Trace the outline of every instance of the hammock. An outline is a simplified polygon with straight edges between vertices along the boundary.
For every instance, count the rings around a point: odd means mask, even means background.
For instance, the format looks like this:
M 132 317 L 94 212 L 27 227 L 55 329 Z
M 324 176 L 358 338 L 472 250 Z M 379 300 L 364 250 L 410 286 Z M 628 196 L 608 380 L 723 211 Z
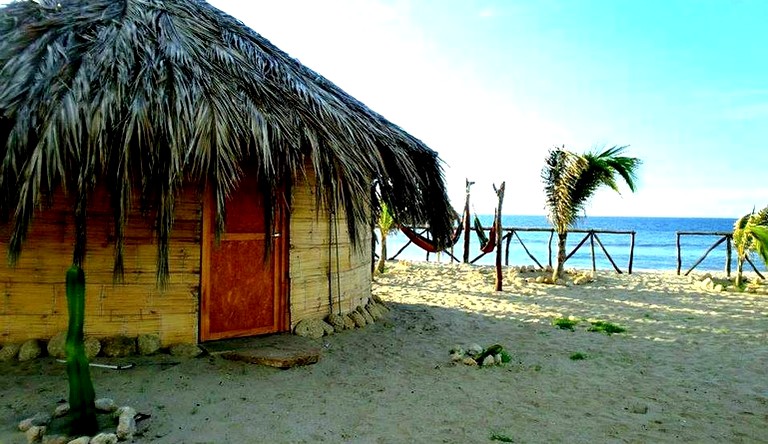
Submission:
M 489 253 L 495 250 L 496 243 L 496 222 L 494 217 L 494 222 L 490 229 L 489 236 L 486 236 L 481 223 L 477 215 L 475 215 L 474 220 L 474 224 L 477 235 L 480 242 L 481 250 L 484 253 Z
M 457 243 L 463 230 L 462 224 L 459 223 L 450 240 L 448 245 L 439 250 L 433 241 L 417 233 L 411 229 L 405 226 L 400 226 L 399 228 L 408 239 L 413 243 L 428 252 L 433 253 L 450 248 Z

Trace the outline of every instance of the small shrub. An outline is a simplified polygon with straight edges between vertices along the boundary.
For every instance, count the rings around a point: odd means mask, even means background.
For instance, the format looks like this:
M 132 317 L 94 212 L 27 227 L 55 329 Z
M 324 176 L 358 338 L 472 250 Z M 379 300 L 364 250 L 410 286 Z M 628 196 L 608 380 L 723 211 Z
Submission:
M 595 321 L 590 323 L 593 325 L 587 330 L 594 332 L 602 332 L 610 335 L 614 333 L 622 333 L 626 331 L 626 329 L 615 324 L 609 322 L 601 321 Z
M 577 352 L 570 355 L 570 359 L 575 361 L 578 360 L 584 360 L 588 357 L 586 355 L 580 352 Z
M 552 323 L 553 325 L 565 330 L 569 330 L 573 331 L 575 326 L 580 322 L 574 319 L 566 318 L 555 318 Z
M 490 436 L 490 440 L 492 441 L 496 441 L 510 443 L 514 442 L 514 440 L 510 437 L 506 435 L 493 432 Z

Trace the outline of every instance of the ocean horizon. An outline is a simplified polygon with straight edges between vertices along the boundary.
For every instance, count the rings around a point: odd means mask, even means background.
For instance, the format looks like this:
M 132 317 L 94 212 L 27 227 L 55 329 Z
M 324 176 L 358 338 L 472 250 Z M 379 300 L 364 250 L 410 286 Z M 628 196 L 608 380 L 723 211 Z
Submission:
M 636 217 L 588 216 L 579 219 L 573 228 L 577 230 L 603 230 L 636 232 L 632 271 L 675 271 L 677 267 L 677 232 L 732 232 L 735 218 L 690 217 L 656 217 L 640 216 Z M 685 272 L 716 242 L 721 239 L 722 235 L 690 236 L 684 234 L 681 238 L 681 273 Z M 631 239 L 629 234 L 596 233 L 598 238 L 622 272 L 627 272 L 629 263 Z M 518 232 L 517 234 L 531 254 L 544 266 L 548 265 L 550 232 Z M 552 227 L 544 215 L 503 215 L 502 226 L 506 228 L 535 228 L 548 229 Z M 710 252 L 706 259 L 696 267 L 696 271 L 724 271 L 726 260 L 726 241 Z M 517 237 L 513 237 L 509 250 L 509 266 L 536 265 L 521 245 Z M 566 263 L 566 268 L 591 269 L 592 265 L 590 244 L 588 240 Z M 398 255 L 396 259 L 423 261 L 427 258 L 426 252 L 412 243 Z M 390 258 L 409 241 L 400 231 L 388 236 L 388 251 Z M 614 270 L 597 242 L 595 243 L 595 261 L 597 270 Z M 569 234 L 567 242 L 567 253 L 571 252 L 587 234 L 574 232 Z M 481 255 L 478 237 L 472 232 L 470 243 L 470 261 Z M 495 263 L 495 252 L 477 259 L 476 264 L 490 265 Z M 463 238 L 453 249 L 453 255 L 461 261 L 463 254 Z M 493 223 L 493 215 L 477 215 L 485 228 Z M 557 236 L 552 239 L 552 261 L 555 261 Z M 451 258 L 446 254 L 440 254 L 440 262 L 450 262 Z M 732 272 L 736 269 L 735 250 L 732 261 Z M 429 261 L 437 261 L 436 254 L 430 254 Z M 761 272 L 765 270 L 763 264 L 755 262 Z M 751 271 L 751 267 L 745 263 L 745 271 Z M 504 243 L 502 252 L 506 251 Z

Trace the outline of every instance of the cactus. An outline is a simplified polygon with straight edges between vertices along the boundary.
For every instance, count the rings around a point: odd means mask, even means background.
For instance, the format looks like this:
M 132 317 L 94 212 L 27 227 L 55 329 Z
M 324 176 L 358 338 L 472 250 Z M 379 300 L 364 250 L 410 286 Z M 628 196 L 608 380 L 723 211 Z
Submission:
M 73 436 L 82 435 L 94 436 L 98 429 L 95 405 L 95 394 L 91 378 L 88 359 L 85 352 L 83 327 L 84 323 L 85 301 L 85 276 L 83 270 L 77 265 L 73 265 L 66 273 L 66 292 L 68 305 L 69 323 L 66 342 L 67 370 L 69 384 L 70 424 L 70 432 Z

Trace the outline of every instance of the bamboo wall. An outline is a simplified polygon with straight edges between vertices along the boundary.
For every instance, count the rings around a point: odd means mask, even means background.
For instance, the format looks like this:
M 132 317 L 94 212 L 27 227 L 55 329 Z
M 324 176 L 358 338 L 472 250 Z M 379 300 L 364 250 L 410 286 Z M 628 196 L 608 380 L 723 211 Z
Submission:
M 112 274 L 114 253 L 112 219 L 105 193 L 97 193 L 89 210 L 87 257 L 84 266 L 86 277 L 86 303 L 85 334 L 100 337 L 121 334 L 133 336 L 144 333 L 158 333 L 164 345 L 180 342 L 198 342 L 198 296 L 200 277 L 200 200 L 193 191 L 178 199 L 175 223 L 170 244 L 170 284 L 161 292 L 156 285 L 156 246 L 151 219 L 147 220 L 137 211 L 129 215 L 124 248 L 125 274 L 123 283 L 113 284 Z M 74 238 L 70 206 L 64 195 L 56 195 L 53 208 L 36 213 L 20 259 L 15 268 L 8 267 L 7 261 L 0 261 L 0 284 L 4 288 L 0 305 L 0 343 L 18 342 L 33 338 L 46 339 L 67 328 L 67 312 L 65 288 L 65 273 L 71 264 Z M 9 227 L 0 227 L 0 251 L 6 256 Z
M 361 243 L 356 248 L 351 245 L 347 229 L 347 221 L 343 213 L 338 215 L 334 224 L 327 210 L 316 205 L 314 190 L 315 185 L 314 178 L 310 177 L 307 181 L 294 187 L 292 210 L 290 218 L 290 293 L 291 327 L 295 326 L 298 321 L 309 318 L 322 318 L 333 312 L 348 312 L 367 302 L 371 295 L 371 255 L 370 251 L 371 231 L 362 227 L 365 234 Z

